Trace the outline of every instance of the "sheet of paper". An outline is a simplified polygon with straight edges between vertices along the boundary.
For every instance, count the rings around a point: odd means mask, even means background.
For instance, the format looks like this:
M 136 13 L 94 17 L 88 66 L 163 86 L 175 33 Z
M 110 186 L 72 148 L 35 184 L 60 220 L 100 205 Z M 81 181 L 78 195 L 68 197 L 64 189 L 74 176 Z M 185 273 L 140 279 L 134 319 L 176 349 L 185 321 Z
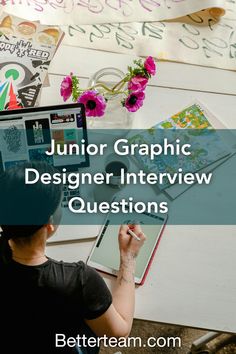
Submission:
M 42 25 L 38 22 L 34 21 L 26 21 L 25 17 L 21 18 L 16 16 L 9 15 L 8 13 L 2 12 L 0 16 L 0 32 L 6 35 L 12 35 L 23 38 L 35 41 L 42 45 L 53 45 L 58 46 L 64 36 L 64 32 L 58 27 L 54 26 Z
M 153 21 L 172 19 L 199 11 L 203 9 L 215 7 L 223 14 L 225 7 L 225 0 L 135 0 L 59 0 L 0 0 L 0 4 L 2 11 L 31 20 L 40 20 L 41 23 L 53 25 L 74 24 L 89 24 L 113 22 Z
M 32 107 L 36 105 L 40 91 L 47 74 L 49 65 L 52 59 L 55 50 L 55 46 L 43 45 L 31 40 L 8 35 L 0 34 L 0 110 L 9 109 L 13 109 L 23 107 Z
M 212 9 L 189 15 L 178 19 L 178 22 L 172 21 L 121 23 L 112 23 L 96 25 L 74 26 L 63 27 L 66 33 L 63 43 L 69 45 L 77 45 L 83 47 L 129 54 L 135 54 L 138 56 L 144 56 L 151 55 L 158 59 L 183 62 L 193 64 L 232 70 L 236 70 L 236 0 L 226 0 L 226 11 L 225 15 L 219 18 Z
M 210 111 L 209 111 L 203 103 L 196 100 L 195 101 L 194 103 L 198 105 L 207 117 L 208 120 L 213 127 L 218 130 L 221 130 L 221 133 L 227 131 L 226 135 L 225 133 L 221 134 L 222 139 L 229 148 L 230 150 L 230 154 L 220 159 L 214 163 L 203 169 L 202 172 L 206 173 L 214 171 L 217 167 L 221 165 L 225 162 L 236 153 L 236 142 L 234 133 L 229 131 L 225 125 Z M 173 185 L 167 188 L 166 188 L 164 192 L 172 199 L 174 199 L 192 187 L 190 186 L 176 184 L 178 185 Z
M 181 168 L 184 173 L 190 172 L 192 173 L 203 170 L 208 172 L 215 168 L 234 152 L 236 147 L 229 144 L 228 137 L 232 134 L 226 136 L 216 129 L 222 129 L 223 126 L 203 105 L 196 101 L 184 109 L 159 123 L 149 129 L 129 138 L 129 143 L 148 144 L 154 144 L 158 141 L 162 141 L 162 131 L 163 137 L 174 141 L 181 136 L 181 141 L 186 141 L 191 144 L 191 160 L 189 157 L 166 154 L 158 156 L 153 160 L 148 156 L 135 155 L 137 162 L 143 167 L 145 171 L 152 172 L 157 174 L 166 172 L 172 175 L 176 173 Z M 185 184 L 181 185 L 175 184 L 171 185 L 167 179 L 162 184 L 158 185 L 160 191 L 165 191 L 171 198 L 175 198 L 191 187 Z M 193 134 L 193 129 L 198 131 L 198 135 Z M 235 135 L 232 139 L 235 145 Z M 227 138 L 226 142 L 224 138 Z
M 15 108 L 19 106 L 28 107 L 37 106 L 40 97 L 41 87 L 49 85 L 48 70 L 49 65 L 64 36 L 64 32 L 59 27 L 43 25 L 35 21 L 29 21 L 3 12 L 0 16 L 0 57 L 1 61 L 0 68 L 0 110 L 4 109 Z

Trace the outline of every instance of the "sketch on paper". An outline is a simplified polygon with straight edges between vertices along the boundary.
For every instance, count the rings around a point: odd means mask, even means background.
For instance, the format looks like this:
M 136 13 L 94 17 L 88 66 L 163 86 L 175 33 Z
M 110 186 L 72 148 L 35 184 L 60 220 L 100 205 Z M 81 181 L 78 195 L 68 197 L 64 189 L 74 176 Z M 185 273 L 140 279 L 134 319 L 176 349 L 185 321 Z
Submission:
M 142 56 L 146 56 L 150 55 L 160 60 L 167 60 L 220 68 L 232 70 L 236 69 L 236 0 L 225 0 L 226 11 L 224 16 L 218 17 L 215 12 L 206 10 L 179 18 L 174 21 L 166 21 L 122 23 L 113 23 L 86 25 L 75 25 L 63 26 L 65 33 L 64 44 L 114 52 Z
M 11 14 L 27 18 L 30 20 L 39 20 L 44 24 L 62 25 L 75 24 L 89 24 L 113 22 L 153 21 L 164 20 L 176 18 L 186 15 L 190 12 L 193 13 L 208 8 L 216 8 L 220 11 L 224 12 L 225 4 L 225 0 L 203 0 L 199 1 L 193 0 L 108 0 L 77 0 L 76 2 L 73 0 L 55 0 L 45 1 L 35 0 L 31 1 L 25 0 L 14 0 L 10 5 L 8 1 L 2 0 L 1 2 L 2 10 Z

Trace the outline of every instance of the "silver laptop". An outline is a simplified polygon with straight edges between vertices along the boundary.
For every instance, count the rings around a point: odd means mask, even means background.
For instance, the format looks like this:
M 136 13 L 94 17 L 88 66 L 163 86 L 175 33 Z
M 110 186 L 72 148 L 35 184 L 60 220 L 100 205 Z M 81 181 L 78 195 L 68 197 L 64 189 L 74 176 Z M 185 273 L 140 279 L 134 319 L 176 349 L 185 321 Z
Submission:
M 66 145 L 79 143 L 83 138 L 87 145 L 87 136 L 86 121 L 84 105 L 77 103 L 54 106 L 48 106 L 32 108 L 19 109 L 0 112 L 0 138 L 1 142 L 0 161 L 0 172 L 13 165 L 18 164 L 24 161 L 37 160 L 46 160 L 60 171 L 73 172 L 77 172 L 79 169 L 89 167 L 89 157 L 87 154 L 83 156 L 74 155 L 60 156 L 55 154 L 50 157 L 44 153 L 50 149 L 52 138 L 58 144 Z M 71 197 L 80 196 L 80 187 L 76 190 L 69 189 L 67 185 L 64 186 L 62 205 L 62 218 L 61 223 L 56 233 L 49 241 L 49 243 L 70 241 L 82 239 L 89 239 L 97 236 L 100 229 L 100 225 L 90 225 L 92 220 L 87 220 L 87 218 L 71 212 L 68 207 L 68 203 Z M 80 221 L 77 223 L 78 217 L 83 218 L 83 226 Z

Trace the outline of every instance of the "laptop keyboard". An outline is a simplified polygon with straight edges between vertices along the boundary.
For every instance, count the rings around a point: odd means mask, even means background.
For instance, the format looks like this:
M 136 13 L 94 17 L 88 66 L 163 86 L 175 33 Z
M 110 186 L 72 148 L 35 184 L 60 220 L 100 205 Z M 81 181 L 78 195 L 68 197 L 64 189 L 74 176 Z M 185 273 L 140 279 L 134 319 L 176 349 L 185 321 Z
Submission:
M 68 185 L 65 185 L 63 188 L 63 194 L 62 207 L 66 208 L 67 207 L 68 207 L 69 200 L 73 197 L 79 197 L 80 195 L 80 190 L 79 188 L 71 190 Z M 82 204 L 78 201 L 74 201 L 73 203 L 73 207 L 78 207 Z

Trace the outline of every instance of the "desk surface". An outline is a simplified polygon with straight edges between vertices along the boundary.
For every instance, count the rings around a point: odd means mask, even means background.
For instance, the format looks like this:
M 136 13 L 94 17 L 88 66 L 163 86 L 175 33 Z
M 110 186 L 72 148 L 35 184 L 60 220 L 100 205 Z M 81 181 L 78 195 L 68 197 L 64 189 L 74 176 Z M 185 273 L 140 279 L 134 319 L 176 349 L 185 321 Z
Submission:
M 235 255 L 236 243 L 236 226 L 168 226 L 165 231 L 145 284 L 136 289 L 136 303 L 135 318 L 212 330 L 228 332 L 236 332 L 236 283 L 235 279 L 236 259 Z M 163 62 L 158 65 L 158 76 L 150 82 L 143 108 L 137 112 L 134 118 L 135 128 L 146 128 L 175 113 L 196 99 L 200 100 L 204 104 L 229 128 L 236 128 L 236 72 L 176 63 Z M 113 66 L 125 71 L 128 64 L 132 64 L 132 57 L 118 54 L 62 46 L 57 53 L 50 68 L 50 86 L 43 89 L 41 99 L 41 105 L 54 104 L 61 104 L 62 100 L 59 93 L 60 82 L 64 76 L 71 72 L 81 77 L 81 84 L 85 86 L 90 76 L 96 71 L 101 68 Z M 73 244 L 53 245 L 48 246 L 47 251 L 48 256 L 67 261 L 86 260 L 94 241 L 81 241 Z M 114 278 L 107 276 L 103 276 L 109 287 L 113 286 Z

